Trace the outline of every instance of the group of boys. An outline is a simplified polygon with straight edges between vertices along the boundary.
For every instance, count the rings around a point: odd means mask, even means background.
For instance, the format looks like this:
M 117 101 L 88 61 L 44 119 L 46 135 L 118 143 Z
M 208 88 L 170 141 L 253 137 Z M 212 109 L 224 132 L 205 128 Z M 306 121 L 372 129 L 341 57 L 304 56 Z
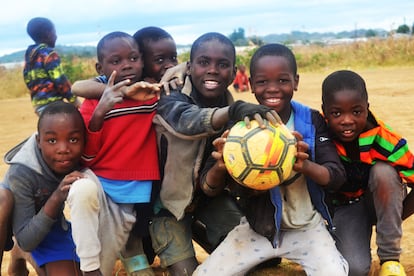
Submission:
M 53 51 L 56 35 L 53 24 L 45 18 L 34 18 L 28 26 L 28 31 L 36 43 L 26 53 L 25 79 L 32 92 L 33 105 L 40 116 L 37 131 L 20 149 L 7 158 L 10 166 L 0 191 L 0 206 L 7 206 L 0 213 L 0 232 L 7 233 L 7 224 L 14 205 L 13 232 L 18 244 L 23 250 L 31 252 L 40 272 L 49 275 L 73 275 L 81 270 L 84 275 L 110 275 L 116 258 L 120 258 L 129 275 L 155 275 L 150 266 L 155 254 L 171 275 L 244 275 L 260 263 L 277 258 L 286 258 L 301 264 L 307 275 L 368 275 L 371 263 L 370 244 L 372 225 L 376 224 L 378 252 L 381 264 L 380 275 L 406 275 L 400 262 L 401 221 L 411 215 L 414 209 L 410 194 L 406 196 L 407 183 L 414 181 L 414 157 L 408 149 L 405 139 L 391 131 L 368 110 L 368 96 L 364 80 L 355 72 L 343 70 L 330 74 L 322 84 L 322 114 L 291 99 L 299 84 L 296 61 L 291 49 L 279 44 L 264 45 L 255 52 L 250 63 L 250 85 L 259 105 L 234 100 L 228 90 L 236 75 L 235 48 L 228 38 L 218 33 L 206 33 L 194 41 L 185 70 L 185 87 L 162 92 L 160 82 L 167 69 L 177 65 L 177 54 L 173 38 L 163 30 L 155 27 L 143 28 L 133 36 L 120 32 L 113 32 L 102 38 L 97 47 L 97 79 L 74 82 L 72 92 L 85 98 L 79 113 L 60 101 L 64 99 L 78 106 L 78 102 L 71 92 L 62 88 L 68 86 L 60 68 L 59 58 Z M 242 188 L 228 175 L 222 160 L 222 150 L 228 128 L 236 121 L 253 119 L 285 125 L 296 134 L 298 151 L 291 178 L 277 187 L 262 193 Z M 191 239 L 199 240 L 211 254 L 202 264 L 198 265 Z M 56 70 L 55 79 L 37 78 L 35 74 L 46 60 Z M 70 223 L 63 215 L 64 201 L 70 208 Z M 174 79 L 170 87 L 177 87 Z

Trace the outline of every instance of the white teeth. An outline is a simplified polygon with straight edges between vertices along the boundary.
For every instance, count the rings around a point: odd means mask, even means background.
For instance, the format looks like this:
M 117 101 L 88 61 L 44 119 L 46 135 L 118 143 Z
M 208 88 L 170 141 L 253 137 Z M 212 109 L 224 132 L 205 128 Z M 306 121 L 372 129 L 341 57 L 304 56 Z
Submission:
M 210 81 L 204 81 L 204 84 L 207 89 L 216 89 L 214 88 L 218 87 L 218 83 L 217 81 L 213 81 L 209 80 Z
M 265 100 L 268 102 L 271 103 L 278 103 L 282 100 L 275 98 L 270 98 Z
M 344 131 L 343 132 L 343 133 L 348 134 L 352 133 L 354 131 L 350 130 L 346 130 Z

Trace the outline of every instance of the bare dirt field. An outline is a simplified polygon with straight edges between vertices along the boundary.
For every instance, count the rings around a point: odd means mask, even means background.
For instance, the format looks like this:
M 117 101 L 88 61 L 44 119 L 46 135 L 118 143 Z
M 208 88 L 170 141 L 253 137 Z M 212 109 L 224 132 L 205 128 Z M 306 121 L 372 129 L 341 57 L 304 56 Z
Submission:
M 414 97 L 414 67 L 396 68 L 355 70 L 365 78 L 369 94 L 370 107 L 376 116 L 384 121 L 407 139 L 412 151 L 414 148 L 414 117 L 413 113 Z M 29 96 L 23 98 L 0 101 L 0 155 L 3 156 L 10 148 L 30 135 L 36 130 L 36 117 L 30 104 Z M 320 110 L 321 100 L 320 86 L 325 76 L 332 71 L 301 74 L 299 88 L 294 97 L 298 101 Z M 403 238 L 402 243 L 403 253 L 400 260 L 405 267 L 407 275 L 414 275 L 414 215 L 403 222 Z M 296 265 L 283 261 L 281 268 L 264 270 L 253 272 L 252 275 L 304 275 L 303 271 Z M 256 102 L 254 96 L 249 92 L 233 93 L 235 99 L 243 99 L 247 101 Z M 379 265 L 376 256 L 375 242 L 372 242 L 372 254 L 374 259 L 370 275 L 376 275 Z M 7 275 L 7 267 L 9 255 L 6 251 L 1 269 L 2 275 Z M 8 166 L 1 162 L 0 167 L 0 175 L 2 179 Z M 198 258 L 202 262 L 207 255 L 197 247 Z M 154 265 L 158 275 L 164 275 L 163 270 Z M 114 272 L 123 268 L 118 264 Z M 118 275 L 126 275 L 122 270 Z M 37 275 L 32 271 L 29 275 Z

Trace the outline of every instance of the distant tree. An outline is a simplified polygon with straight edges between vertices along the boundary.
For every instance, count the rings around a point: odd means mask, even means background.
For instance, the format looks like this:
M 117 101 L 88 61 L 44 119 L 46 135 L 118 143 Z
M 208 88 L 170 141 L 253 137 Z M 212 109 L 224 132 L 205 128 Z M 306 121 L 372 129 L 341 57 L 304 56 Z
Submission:
M 245 30 L 242 28 L 237 28 L 239 29 L 232 31 L 234 32 L 229 35 L 229 38 L 233 43 L 236 46 L 244 46 L 248 45 L 248 42 L 245 36 Z
M 265 44 L 263 39 L 261 37 L 257 36 L 251 36 L 253 37 L 249 37 L 249 41 L 253 44 L 257 46 L 261 46 Z
M 406 24 L 402 24 L 404 25 L 400 25 L 397 29 L 396 32 L 398 33 L 409 34 L 410 32 L 410 27 Z
M 411 29 L 411 34 L 414 35 L 414 22 Z
M 368 29 L 365 34 L 365 37 L 369 38 L 370 37 L 376 37 L 377 35 L 377 34 L 374 30 L 370 29 Z

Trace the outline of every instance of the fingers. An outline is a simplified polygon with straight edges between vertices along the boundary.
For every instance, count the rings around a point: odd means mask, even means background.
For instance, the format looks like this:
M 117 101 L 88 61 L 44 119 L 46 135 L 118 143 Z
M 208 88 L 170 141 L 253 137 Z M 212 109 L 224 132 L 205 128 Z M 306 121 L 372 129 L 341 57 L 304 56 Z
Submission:
M 144 81 L 140 81 L 133 84 L 133 85 L 129 86 L 124 95 L 131 99 L 143 101 L 149 100 L 155 97 L 159 98 L 160 93 L 162 84 L 156 83 L 149 83 Z
M 113 85 L 113 82 L 111 85 L 108 81 L 108 86 L 112 86 L 112 90 L 117 91 L 115 90 L 120 90 L 121 88 L 122 87 L 123 87 L 129 84 L 130 82 L 130 80 L 128 79 L 126 80 L 124 80 L 117 83 L 118 84 Z M 122 91 L 121 92 L 122 94 Z
M 215 139 L 212 144 L 213 144 L 213 145 L 218 151 L 222 150 L 226 141 L 226 138 L 220 137 L 219 137 Z
M 177 77 L 178 78 L 172 79 L 170 82 L 170 86 L 173 88 L 171 89 L 177 90 L 183 87 L 183 80 Z
M 113 71 L 110 76 L 108 81 L 108 85 L 113 86 L 114 82 L 117 72 L 115 71 Z
M 303 137 L 302 134 L 296 131 L 292 131 L 292 133 L 298 142 L 299 141 L 303 141 Z
M 261 129 L 262 127 L 262 129 L 266 128 L 265 122 L 261 115 L 259 113 L 255 113 L 257 114 L 254 114 L 254 118 L 258 123 Z
M 266 117 L 268 121 L 269 121 L 274 125 L 283 124 L 283 123 L 279 115 L 278 114 L 275 110 L 271 110 L 271 111 L 266 113 Z
M 250 118 L 247 116 L 244 117 L 244 121 L 245 123 L 247 128 L 249 129 L 251 127 Z
M 309 158 L 309 154 L 308 154 L 305 152 L 299 152 L 299 150 L 296 154 L 296 159 L 299 163 L 300 160 L 307 160 Z
M 169 82 L 163 82 L 162 85 L 163 85 L 163 89 L 165 93 L 167 96 L 170 95 L 170 87 Z
M 228 129 L 226 130 L 225 130 L 221 136 L 221 137 L 226 138 L 228 137 L 230 130 Z

